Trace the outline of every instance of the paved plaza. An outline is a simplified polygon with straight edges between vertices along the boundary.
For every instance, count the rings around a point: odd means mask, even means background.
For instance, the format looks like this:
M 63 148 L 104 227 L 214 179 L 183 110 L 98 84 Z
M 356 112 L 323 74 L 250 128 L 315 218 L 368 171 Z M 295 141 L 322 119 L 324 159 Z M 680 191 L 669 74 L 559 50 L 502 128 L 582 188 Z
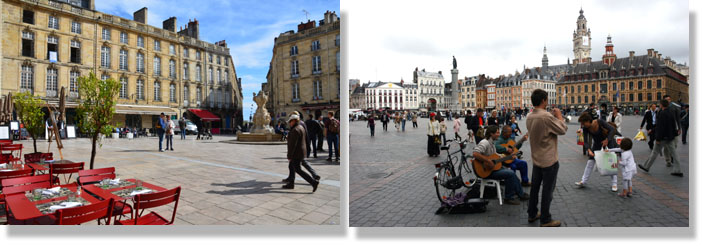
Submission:
M 284 225 L 292 224 L 301 225 L 340 225 L 340 162 L 328 162 L 326 153 L 320 154 L 318 159 L 308 159 L 311 165 L 322 178 L 318 190 L 312 194 L 312 187 L 297 175 L 295 190 L 281 189 L 281 180 L 288 175 L 287 145 L 256 145 L 234 144 L 225 142 L 236 138 L 232 136 L 215 136 L 213 140 L 194 140 L 195 136 L 189 134 L 186 140 L 179 140 L 180 136 L 174 136 L 174 151 L 158 152 L 158 139 L 153 137 L 134 139 L 105 139 L 102 149 L 98 149 L 94 168 L 115 167 L 118 179 L 136 178 L 166 188 L 183 187 L 174 224 L 179 225 Z M 64 158 L 73 161 L 84 161 L 87 169 L 89 164 L 91 145 L 89 139 L 64 140 Z M 166 206 L 153 210 L 169 218 L 172 211 L 172 206 Z M 33 152 L 31 141 L 18 141 L 24 145 L 23 153 Z M 47 152 L 47 142 L 43 140 L 37 143 L 40 152 Z M 60 158 L 55 143 L 50 146 L 56 160 Z
M 409 120 L 405 132 L 398 132 L 390 122 L 387 133 L 383 131 L 381 123 L 377 121 L 375 137 L 371 138 L 365 121 L 350 122 L 349 207 L 349 224 L 353 227 L 410 227 L 443 226 L 539 226 L 539 222 L 527 223 L 527 201 L 517 205 L 499 205 L 497 199 L 490 199 L 486 213 L 468 214 L 448 214 L 434 215 L 439 206 L 432 180 L 435 170 L 433 165 L 446 159 L 445 150 L 440 157 L 428 157 L 426 150 L 426 129 L 428 118 L 419 121 L 419 128 L 413 129 Z M 582 177 L 587 158 L 582 153 L 582 146 L 576 145 L 576 131 L 580 125 L 575 120 L 568 123 L 567 135 L 559 137 L 559 155 L 560 167 L 551 212 L 554 219 L 562 221 L 562 226 L 615 226 L 619 227 L 640 226 L 662 226 L 689 227 L 689 146 L 679 142 L 677 151 L 680 158 L 682 170 L 685 176 L 681 178 L 670 175 L 671 168 L 665 166 L 665 159 L 659 156 L 648 174 L 640 169 L 633 180 L 634 197 L 622 198 L 611 192 L 608 177 L 593 173 L 585 189 L 576 189 L 574 183 Z M 642 117 L 638 116 L 623 116 L 623 135 L 632 138 L 637 133 Z M 643 164 L 650 152 L 645 142 L 635 141 L 633 151 L 637 164 Z M 524 153 L 523 159 L 529 163 L 529 172 L 533 171 L 529 144 L 525 143 L 522 149 Z M 447 137 L 453 138 L 453 122 L 447 122 L 448 130 Z M 526 133 L 526 123 L 524 117 L 519 123 L 521 130 Z M 461 117 L 461 135 L 467 134 Z M 458 144 L 452 144 L 452 151 L 457 150 Z M 472 144 L 465 149 L 472 152 Z M 529 193 L 529 186 L 524 190 Z

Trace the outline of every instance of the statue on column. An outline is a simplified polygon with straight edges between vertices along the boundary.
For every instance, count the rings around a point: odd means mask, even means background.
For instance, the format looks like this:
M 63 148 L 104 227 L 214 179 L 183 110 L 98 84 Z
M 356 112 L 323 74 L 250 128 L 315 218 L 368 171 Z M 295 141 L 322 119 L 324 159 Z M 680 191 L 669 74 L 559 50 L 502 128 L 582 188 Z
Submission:
M 269 113 L 265 107 L 268 97 L 263 91 L 259 91 L 258 95 L 255 93 L 253 93 L 254 99 L 257 105 L 257 109 L 254 115 L 253 121 L 254 125 L 250 133 L 274 133 L 274 131 L 270 125 L 271 117 Z
M 456 61 L 455 56 L 453 56 L 453 69 L 457 69 L 457 62 Z

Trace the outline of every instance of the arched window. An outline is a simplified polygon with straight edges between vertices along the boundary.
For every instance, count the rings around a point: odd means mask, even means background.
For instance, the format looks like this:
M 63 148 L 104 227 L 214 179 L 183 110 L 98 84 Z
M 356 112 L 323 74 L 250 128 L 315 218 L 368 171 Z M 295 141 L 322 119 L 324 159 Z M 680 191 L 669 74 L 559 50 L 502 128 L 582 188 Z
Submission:
M 153 71 L 154 76 L 160 76 L 161 74 L 161 61 L 160 57 L 156 56 L 154 58 L 154 73 Z
M 188 103 L 190 100 L 190 95 L 189 88 L 186 84 L 186 86 L 184 86 L 183 91 L 183 101 L 184 103 Z
M 106 46 L 102 46 L 101 51 L 101 67 L 106 68 L 110 68 L 110 63 L 111 59 L 110 54 L 110 48 Z
M 199 83 L 201 80 L 201 65 L 197 64 L 196 67 L 196 79 Z
M 137 99 L 142 100 L 144 100 L 144 94 L 145 96 L 144 89 L 144 81 L 142 79 L 138 79 L 137 82 Z
M 28 91 L 29 92 L 33 92 L 33 74 L 33 67 L 30 65 L 22 65 L 21 70 L 21 78 L 20 87 L 22 92 Z
M 122 49 L 121 51 L 120 49 L 119 66 L 120 70 L 127 70 L 128 68 L 128 62 L 127 64 L 128 56 L 128 51 L 124 49 Z
M 176 78 L 176 64 L 174 60 L 172 58 L 169 62 L 169 70 L 171 80 Z
M 47 92 L 46 96 L 49 97 L 55 97 L 57 96 L 58 84 L 58 70 L 54 68 L 49 68 L 47 69 L 46 88 Z
M 189 67 L 187 62 L 184 62 L 183 65 L 183 79 L 188 80 L 189 80 Z
M 146 72 L 145 71 L 144 60 L 144 54 L 140 52 L 138 53 L 137 54 L 137 59 L 136 57 L 137 67 L 137 72 L 142 73 Z
M 69 88 L 69 92 L 73 92 L 77 93 L 78 91 L 78 89 L 77 78 L 80 77 L 80 73 L 77 71 L 71 71 L 70 73 Z

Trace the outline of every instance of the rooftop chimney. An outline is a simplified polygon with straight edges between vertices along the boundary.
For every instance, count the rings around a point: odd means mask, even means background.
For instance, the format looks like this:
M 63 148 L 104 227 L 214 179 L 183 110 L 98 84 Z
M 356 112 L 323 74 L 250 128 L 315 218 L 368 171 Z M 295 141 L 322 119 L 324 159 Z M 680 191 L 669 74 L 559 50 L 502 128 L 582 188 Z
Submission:
M 647 49 L 647 53 L 649 57 L 653 57 L 653 55 L 654 49 Z
M 305 31 L 303 30 L 311 29 L 316 27 L 316 22 L 312 20 L 310 20 L 306 23 L 300 23 L 298 26 L 298 32 Z
M 143 24 L 147 24 L 148 22 L 148 18 L 147 13 L 148 11 L 147 7 L 144 7 L 134 12 L 133 17 L 134 21 L 139 22 Z
M 163 29 L 173 32 L 176 32 L 177 20 L 177 18 L 175 17 L 170 17 L 170 18 L 164 21 L 163 22 Z
M 635 51 L 629 51 L 629 57 L 632 58 L 634 57 L 635 53 Z

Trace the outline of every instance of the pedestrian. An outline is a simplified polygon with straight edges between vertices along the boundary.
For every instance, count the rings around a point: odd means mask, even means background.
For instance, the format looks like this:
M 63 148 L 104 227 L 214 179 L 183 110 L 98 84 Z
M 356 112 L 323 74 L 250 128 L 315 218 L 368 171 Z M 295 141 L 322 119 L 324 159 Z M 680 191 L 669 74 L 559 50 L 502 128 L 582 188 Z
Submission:
M 631 150 L 633 146 L 631 139 L 627 138 L 621 139 L 621 148 L 617 148 L 606 150 L 604 151 L 617 152 L 621 152 L 621 157 L 617 164 L 616 164 L 621 171 L 622 172 L 623 186 L 622 192 L 619 195 L 621 198 L 626 196 L 631 197 L 633 188 L 632 183 L 633 175 L 637 173 L 637 169 L 633 154 Z
M 583 111 L 583 114 L 587 112 L 594 119 L 599 119 L 600 117 L 600 111 L 597 107 L 595 103 L 591 103 L 589 108 Z M 584 136 L 583 155 L 588 155 L 587 151 L 588 147 L 592 145 L 592 140 L 591 135 L 586 135 Z
M 168 118 L 167 119 L 166 138 L 166 146 L 165 150 L 167 150 L 170 148 L 171 151 L 173 151 L 173 137 L 174 133 L 175 125 L 172 119 Z
M 656 158 L 660 153 L 662 149 L 666 149 L 667 152 L 670 153 L 673 169 L 670 174 L 674 176 L 682 177 L 683 173 L 681 172 L 679 160 L 674 146 L 678 130 L 676 127 L 676 118 L 674 115 L 674 111 L 670 106 L 670 102 L 665 99 L 660 100 L 661 110 L 658 111 L 655 127 L 655 145 L 648 158 L 643 165 L 638 165 L 638 167 L 647 172 L 649 172 L 649 170 Z
M 402 111 L 401 125 L 403 133 L 405 131 L 405 127 L 407 119 L 407 111 Z
M 368 118 L 367 123 L 367 127 L 371 129 L 370 130 L 371 137 L 374 137 L 375 129 L 375 113 L 374 113 Z
M 401 114 L 400 116 L 399 112 L 396 112 L 393 117 L 393 119 L 396 130 L 397 131 L 399 132 L 400 130 L 401 118 Z
M 427 134 L 428 138 L 427 151 L 430 157 L 437 156 L 440 154 L 439 145 L 441 142 L 440 137 L 440 128 L 439 123 L 436 119 L 436 113 L 432 112 L 429 116 L 430 116 L 430 121 L 427 127 Z
M 200 140 L 204 130 L 204 127 L 202 123 L 202 120 L 196 120 L 197 134 L 196 140 Z
M 306 141 L 307 137 L 304 128 L 299 124 L 300 120 L 298 114 L 291 114 L 288 122 L 290 126 L 290 131 L 288 135 L 287 149 L 288 149 L 287 157 L 289 161 L 289 178 L 283 181 L 287 183 L 281 187 L 284 189 L 294 189 L 295 173 L 299 174 L 304 179 L 313 187 L 313 193 L 318 189 L 319 181 L 315 180 L 308 174 L 301 169 L 301 165 L 306 155 Z
M 309 158 L 309 151 L 307 151 L 310 147 L 308 133 L 308 129 L 307 125 L 301 116 L 301 112 L 297 111 L 295 111 L 290 115 L 297 115 L 299 118 L 299 123 L 303 128 L 307 137 L 306 142 L 308 142 L 306 145 L 306 157 Z M 314 179 L 318 181 L 321 178 L 316 173 L 314 169 L 310 166 L 308 161 L 304 159 L 300 162 L 301 167 L 302 167 L 306 169 Z M 294 181 L 294 176 L 289 176 L 285 179 L 283 179 L 283 182 L 290 182 Z
M 440 132 L 440 136 L 442 140 L 443 145 L 446 145 L 446 134 L 447 126 L 444 118 L 443 117 L 439 117 Z
M 668 101 L 670 106 L 669 107 L 673 114 L 677 129 L 676 135 L 672 141 L 673 145 L 673 149 L 677 149 L 678 138 L 677 137 L 678 135 L 682 135 L 681 112 L 681 107 L 677 103 L 673 102 L 670 96 L 666 94 L 662 98 Z M 665 149 L 664 149 L 663 153 L 665 157 L 666 162 L 666 166 L 669 167 L 672 165 L 672 158 L 670 153 Z
M 581 181 L 575 182 L 576 188 L 583 188 L 586 184 L 596 164 L 594 152 L 603 150 L 606 148 L 618 148 L 615 138 L 616 129 L 605 121 L 601 119 L 594 119 L 588 112 L 579 117 L 578 121 L 583 127 L 577 131 L 582 133 L 586 136 L 591 134 L 592 142 L 592 146 L 587 146 L 588 158 L 584 172 Z M 610 176 L 611 180 L 611 191 L 615 193 L 618 189 L 617 184 L 617 175 L 615 174 Z
M 615 106 L 612 111 L 613 112 L 610 112 L 606 119 L 607 122 L 611 122 L 615 124 L 616 126 L 616 135 L 621 136 L 622 129 L 621 127 L 623 118 L 621 114 L 619 112 L 619 108 Z
M 462 138 L 460 136 L 460 131 L 461 123 L 458 117 L 455 117 L 453 121 L 453 125 L 454 135 L 455 140 L 459 141 L 460 142 Z
M 683 144 L 687 144 L 686 138 L 687 140 L 687 135 L 689 127 L 689 104 L 685 104 L 687 105 L 683 105 L 683 110 L 681 118 L 682 134 L 682 142 Z
M 338 120 L 334 118 L 334 111 L 328 111 L 328 123 L 326 123 L 326 131 L 329 155 L 326 161 L 332 161 L 335 152 L 336 154 L 336 161 L 340 161 L 339 140 L 340 128 L 340 124 Z
M 487 124 L 488 126 L 495 125 L 497 126 L 498 125 L 497 110 L 494 110 L 491 112 L 491 116 L 487 119 Z
M 311 146 L 311 152 L 309 148 L 308 150 L 307 157 L 308 159 L 312 153 L 314 158 L 317 158 L 317 134 L 320 130 L 320 126 L 319 124 L 314 118 L 312 114 L 308 114 L 308 120 L 305 121 L 305 125 L 307 126 L 308 140 L 309 142 L 308 146 Z
M 533 222 L 540 219 L 540 225 L 543 227 L 555 227 L 560 226 L 561 222 L 557 220 L 552 220 L 550 212 L 550 204 L 552 200 L 556 182 L 559 167 L 558 154 L 558 135 L 566 135 L 567 127 L 560 111 L 556 108 L 550 113 L 545 110 L 548 100 L 548 93 L 541 89 L 536 89 L 531 96 L 531 100 L 534 107 L 533 111 L 527 115 L 527 129 L 530 136 L 529 141 L 531 149 L 533 162 L 531 194 L 528 207 L 528 222 Z M 538 213 L 539 191 L 543 182 L 543 188 L 541 191 L 541 211 Z
M 510 138 L 513 140 L 522 133 L 517 122 L 516 116 L 512 115 L 514 116 L 511 116 L 511 122 L 509 125 L 512 131 Z
M 165 118 L 165 114 L 163 113 L 161 113 L 158 121 L 156 126 L 156 130 L 159 140 L 159 152 L 164 152 L 163 148 L 162 147 L 165 131 L 167 122 Z
M 417 120 L 418 116 L 416 112 L 413 112 L 412 114 L 412 118 L 413 128 L 418 128 Z
M 317 123 L 321 126 L 320 130 L 317 134 L 318 137 L 317 142 L 317 152 L 320 153 L 324 153 L 325 151 L 323 147 L 324 145 L 324 141 L 326 138 L 326 133 L 325 131 L 326 127 L 325 123 L 326 119 L 321 115 L 321 111 L 319 111 L 319 116 L 315 115 L 317 120 Z M 317 112 L 314 113 L 317 114 Z
M 598 118 L 606 121 L 607 119 L 608 114 L 607 111 L 608 108 L 606 103 L 602 103 L 600 106 L 601 108 L 600 113 Z
M 643 130 L 644 124 L 646 127 L 646 131 L 649 137 L 648 145 L 650 150 L 653 150 L 655 138 L 654 132 L 655 128 L 657 110 L 656 109 L 656 104 L 651 104 L 645 113 L 641 123 L 640 126 L 639 130 Z
M 389 120 L 390 116 L 389 117 L 388 112 L 383 112 L 381 117 L 381 121 L 383 125 L 383 130 L 386 131 L 387 131 L 387 126 L 390 119 Z
M 182 116 L 178 122 L 179 127 L 181 136 L 181 140 L 187 139 L 186 138 L 186 123 L 184 117 Z
M 483 109 L 479 108 L 477 111 L 475 116 L 471 117 L 467 124 L 467 128 L 471 131 L 474 137 L 475 141 L 476 144 L 480 143 L 484 136 L 484 129 L 485 123 L 483 115 Z

